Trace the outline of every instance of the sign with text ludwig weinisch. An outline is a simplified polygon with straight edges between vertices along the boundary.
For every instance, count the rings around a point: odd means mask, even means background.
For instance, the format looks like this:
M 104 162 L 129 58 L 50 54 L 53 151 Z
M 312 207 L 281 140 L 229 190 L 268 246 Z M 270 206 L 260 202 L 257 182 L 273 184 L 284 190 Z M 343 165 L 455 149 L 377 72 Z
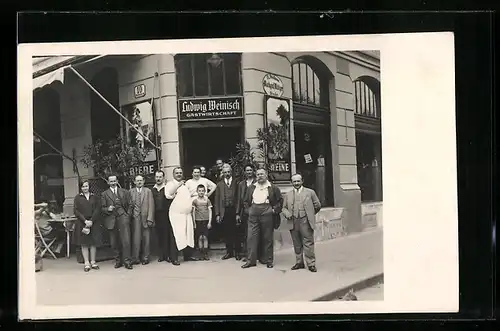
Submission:
M 264 91 L 267 95 L 278 97 L 282 96 L 284 92 L 284 86 L 282 81 L 278 76 L 271 74 L 266 74 L 263 79 L 262 82 L 263 87 Z
M 243 118 L 243 97 L 222 97 L 218 98 L 214 98 L 202 98 L 178 100 L 178 121 L 185 121 L 212 120 Z

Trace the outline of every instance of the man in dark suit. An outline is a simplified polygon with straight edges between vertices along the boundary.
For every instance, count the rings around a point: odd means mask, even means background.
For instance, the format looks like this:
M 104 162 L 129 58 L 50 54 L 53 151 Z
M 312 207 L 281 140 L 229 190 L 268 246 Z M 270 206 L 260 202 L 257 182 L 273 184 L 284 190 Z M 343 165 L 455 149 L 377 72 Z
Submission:
M 245 175 L 245 179 L 238 184 L 237 193 L 236 216 L 237 226 L 239 234 L 243 237 L 242 259 L 246 262 L 247 249 L 247 245 L 246 243 L 247 239 L 248 223 L 248 209 L 244 208 L 243 204 L 244 198 L 249 187 L 253 185 L 256 181 L 255 176 L 255 171 L 253 165 L 245 165 L 244 171 Z M 260 246 L 260 239 L 258 248 Z
M 306 268 L 305 267 L 303 254 L 304 255 L 308 268 L 311 272 L 316 272 L 314 248 L 314 241 L 315 215 L 321 210 L 321 204 L 314 190 L 307 188 L 303 186 L 303 180 L 301 174 L 296 174 L 291 177 L 294 189 L 286 194 L 284 205 L 282 211 L 284 217 L 288 220 L 287 225 L 291 233 L 296 259 L 296 264 L 290 269 L 295 270 Z
M 216 164 L 213 166 L 212 167 L 209 172 L 209 179 L 211 179 L 214 183 L 218 183 L 223 177 L 223 169 L 224 162 L 221 157 L 216 160 Z
M 275 185 L 269 182 L 266 169 L 258 169 L 256 173 L 257 182 L 247 190 L 244 200 L 244 208 L 248 208 L 248 212 L 249 216 L 248 221 L 247 256 L 248 260 L 241 268 L 247 268 L 256 266 L 259 234 L 262 232 L 264 262 L 266 263 L 268 268 L 273 268 L 274 253 L 273 249 L 274 239 L 274 229 L 279 227 L 280 217 L 283 201 L 281 190 Z
M 129 192 L 122 188 L 117 187 L 118 182 L 116 175 L 109 175 L 108 180 L 109 188 L 101 194 L 101 206 L 104 217 L 104 225 L 109 230 L 111 245 L 115 253 L 115 268 L 121 268 L 124 264 L 127 269 L 133 269 L 131 261 L 131 246 L 130 223 L 130 216 L 131 208 Z
M 222 180 L 218 182 L 215 192 L 215 214 L 217 223 L 221 223 L 223 228 L 224 237 L 226 245 L 226 253 L 222 258 L 223 260 L 236 257 L 237 261 L 241 259 L 241 243 L 242 237 L 238 236 L 236 222 L 237 190 L 237 182 L 232 176 L 232 167 L 228 164 L 224 164 L 222 168 L 223 178 Z

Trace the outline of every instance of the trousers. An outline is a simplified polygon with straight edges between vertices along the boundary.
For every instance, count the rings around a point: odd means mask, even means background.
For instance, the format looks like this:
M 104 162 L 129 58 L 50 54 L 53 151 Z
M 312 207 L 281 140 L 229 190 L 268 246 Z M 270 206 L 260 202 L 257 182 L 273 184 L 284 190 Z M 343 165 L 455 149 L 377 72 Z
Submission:
M 158 243 L 160 251 L 160 256 L 164 259 L 169 259 L 172 261 L 177 261 L 178 257 L 178 252 L 172 228 L 170 221 L 168 217 L 168 211 L 160 210 L 155 212 L 155 228 L 158 240 Z
M 274 257 L 274 250 L 273 252 L 274 240 L 273 213 L 271 205 L 269 204 L 253 204 L 249 209 L 247 240 L 247 258 L 250 263 L 255 264 L 258 257 L 260 258 L 262 263 L 273 263 Z M 262 257 L 260 257 L 258 253 L 259 243 L 260 238 L 262 241 Z
M 110 240 L 111 246 L 114 252 L 114 258 L 116 262 L 127 263 L 131 263 L 131 248 L 130 223 L 130 219 L 128 215 L 124 214 L 116 217 L 115 225 L 113 229 L 109 230 Z
M 303 217 L 299 218 L 293 217 L 293 228 L 294 229 L 290 230 L 297 264 L 304 264 L 304 255 L 308 267 L 315 266 L 314 237 L 314 231 L 311 227 L 307 218 L 308 217 Z
M 133 218 L 132 223 L 132 259 L 135 261 L 139 261 L 141 257 L 141 248 L 142 250 L 142 259 L 149 259 L 150 253 L 150 233 L 151 231 L 149 227 L 145 228 L 139 218 Z

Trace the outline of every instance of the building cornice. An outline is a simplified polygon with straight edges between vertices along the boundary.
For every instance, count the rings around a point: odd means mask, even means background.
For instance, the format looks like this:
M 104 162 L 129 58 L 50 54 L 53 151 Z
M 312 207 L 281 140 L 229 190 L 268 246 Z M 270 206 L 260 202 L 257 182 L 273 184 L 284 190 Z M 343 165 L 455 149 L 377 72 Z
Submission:
M 376 71 L 380 72 L 380 62 L 375 60 L 377 59 L 372 57 L 363 56 L 362 57 L 360 53 L 349 51 L 336 51 L 332 52 L 324 52 L 330 55 L 339 57 L 349 61 L 370 69 Z

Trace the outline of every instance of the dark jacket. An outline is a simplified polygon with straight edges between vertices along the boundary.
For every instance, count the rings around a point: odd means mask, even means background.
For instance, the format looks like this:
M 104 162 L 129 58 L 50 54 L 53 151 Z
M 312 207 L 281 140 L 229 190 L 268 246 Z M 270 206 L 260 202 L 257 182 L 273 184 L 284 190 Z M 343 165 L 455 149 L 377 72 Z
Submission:
M 248 209 L 244 208 L 243 202 L 244 202 L 245 195 L 249 187 L 247 185 L 247 181 L 246 179 L 239 182 L 237 190 L 237 199 L 236 210 L 236 214 L 242 216 L 246 214 L 248 214 Z M 253 183 L 257 182 L 254 178 Z
M 101 194 L 101 209 L 104 216 L 104 224 L 106 228 L 110 230 L 114 229 L 117 217 L 123 219 L 130 222 L 130 216 L 132 207 L 131 203 L 130 194 L 128 190 L 121 188 L 117 188 L 117 193 L 119 201 L 118 201 L 116 196 L 112 193 L 111 189 L 108 189 Z M 108 207 L 112 205 L 116 208 L 111 212 L 108 211 Z
M 99 199 L 94 195 L 90 193 L 89 200 L 85 199 L 87 198 L 82 194 L 78 194 L 74 199 L 74 212 L 75 216 L 80 222 L 84 224 L 87 219 L 93 222 L 91 223 L 96 223 L 99 219 L 101 212 L 101 207 Z
M 283 197 L 280 189 L 275 185 L 271 183 L 271 187 L 268 187 L 269 197 L 269 203 L 273 210 L 273 221 L 275 229 L 279 228 L 281 221 L 280 214 L 282 210 L 283 204 Z M 251 207 L 254 192 L 256 187 L 257 186 L 253 185 L 248 188 L 243 201 L 244 208 L 247 209 Z
M 225 180 L 220 180 L 217 184 L 215 192 L 215 200 L 214 202 L 215 216 L 220 216 L 221 219 L 224 218 L 225 211 L 224 196 L 224 190 L 226 185 Z M 238 185 L 236 180 L 233 176 L 231 186 L 233 193 L 232 199 L 233 201 L 233 206 L 237 209 L 237 191 Z

